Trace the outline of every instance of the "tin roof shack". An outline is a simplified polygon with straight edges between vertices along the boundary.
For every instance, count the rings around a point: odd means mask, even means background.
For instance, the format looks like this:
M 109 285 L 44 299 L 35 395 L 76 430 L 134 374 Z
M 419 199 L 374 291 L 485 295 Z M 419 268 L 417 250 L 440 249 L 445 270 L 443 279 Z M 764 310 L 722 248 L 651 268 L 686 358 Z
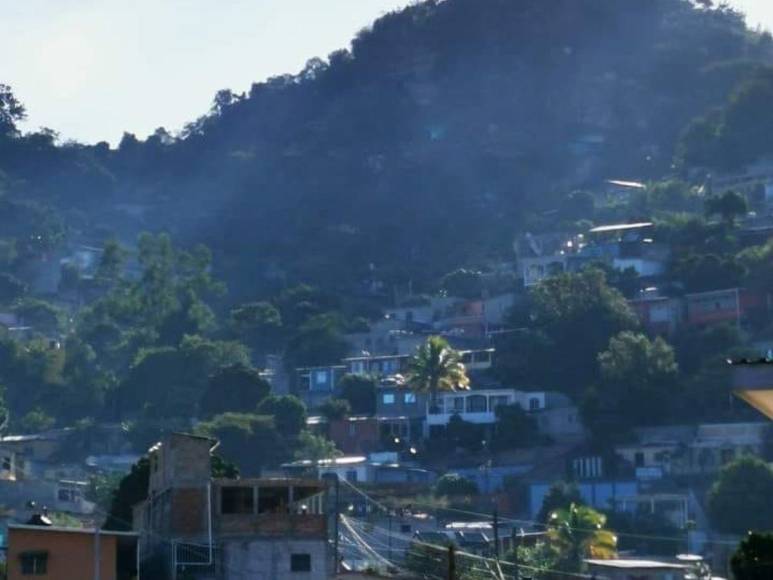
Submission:
M 207 438 L 173 433 L 150 450 L 151 469 L 148 499 L 134 507 L 134 527 L 142 535 L 144 555 L 160 564 L 162 572 L 154 572 L 154 578 L 173 578 L 183 567 L 194 577 L 210 578 L 214 575 L 225 580 L 240 580 L 256 570 L 265 570 L 267 577 L 274 579 L 297 578 L 297 572 L 312 580 L 328 578 L 332 568 L 327 546 L 326 485 L 318 480 L 290 479 L 214 479 L 210 478 L 211 454 L 217 443 Z
M 9 524 L 8 529 L 7 580 L 22 580 L 30 575 L 40 579 L 63 580 L 124 580 L 136 577 L 137 534 L 130 532 L 117 532 L 91 529 Z

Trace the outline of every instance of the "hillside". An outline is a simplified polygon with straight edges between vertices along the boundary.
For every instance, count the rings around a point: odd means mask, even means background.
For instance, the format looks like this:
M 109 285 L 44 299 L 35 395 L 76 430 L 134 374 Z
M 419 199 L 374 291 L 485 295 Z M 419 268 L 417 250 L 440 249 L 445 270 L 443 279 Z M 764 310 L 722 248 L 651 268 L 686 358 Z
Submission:
M 657 179 L 670 172 L 680 134 L 694 118 L 724 103 L 735 86 L 773 58 L 771 37 L 748 31 L 742 16 L 728 9 L 699 9 L 686 0 L 449 0 L 422 2 L 382 18 L 356 36 L 350 48 L 310 62 L 301 73 L 254 84 L 248 94 L 218 93 L 211 110 L 174 137 L 162 129 L 143 142 L 127 133 L 117 149 L 68 143 L 57 145 L 49 132 L 21 135 L 6 121 L 0 143 L 0 181 L 9 198 L 29 200 L 54 208 L 72 237 L 97 244 L 113 234 L 129 242 L 141 230 L 168 230 L 180 243 L 204 242 L 214 250 L 215 262 L 237 298 L 266 294 L 287 283 L 301 280 L 351 292 L 366 278 L 423 288 L 454 268 L 509 256 L 515 232 L 542 227 L 548 214 L 553 223 L 587 216 L 567 214 L 562 202 L 571 191 L 592 186 L 604 178 Z

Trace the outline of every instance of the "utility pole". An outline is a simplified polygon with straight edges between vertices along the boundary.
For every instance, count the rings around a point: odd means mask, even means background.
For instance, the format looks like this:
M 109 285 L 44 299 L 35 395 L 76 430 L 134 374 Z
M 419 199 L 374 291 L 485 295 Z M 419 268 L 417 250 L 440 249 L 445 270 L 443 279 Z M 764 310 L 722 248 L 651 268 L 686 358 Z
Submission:
M 340 516 L 339 511 L 339 489 L 340 485 L 339 478 L 336 474 L 335 479 L 335 485 L 334 526 L 334 574 L 338 575 L 339 567 L 339 520 Z
M 498 510 L 495 504 L 493 511 L 493 520 L 494 544 L 494 555 L 496 560 L 498 561 L 500 557 L 500 542 L 499 533 Z
M 455 546 L 451 543 L 448 547 L 448 576 L 447 580 L 456 580 L 456 571 L 455 550 Z
M 388 559 L 391 564 L 392 556 L 392 514 L 391 509 L 388 513 Z
M 94 547 L 94 580 L 100 580 L 101 568 L 101 544 L 100 531 L 99 526 L 95 526 Z

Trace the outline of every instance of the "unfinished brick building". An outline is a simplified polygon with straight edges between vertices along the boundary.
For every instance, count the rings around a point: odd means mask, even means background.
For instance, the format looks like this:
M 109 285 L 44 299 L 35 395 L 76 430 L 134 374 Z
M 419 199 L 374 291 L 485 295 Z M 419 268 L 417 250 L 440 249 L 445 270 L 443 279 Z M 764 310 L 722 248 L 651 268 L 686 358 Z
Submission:
M 175 579 L 184 571 L 186 576 L 204 580 L 280 580 L 300 577 L 311 580 L 328 578 L 333 568 L 328 546 L 325 485 L 317 480 L 285 479 L 211 479 L 211 453 L 218 443 L 212 439 L 185 434 L 171 434 L 149 450 L 150 472 L 148 499 L 134 507 L 134 528 L 140 535 L 144 569 L 154 577 Z

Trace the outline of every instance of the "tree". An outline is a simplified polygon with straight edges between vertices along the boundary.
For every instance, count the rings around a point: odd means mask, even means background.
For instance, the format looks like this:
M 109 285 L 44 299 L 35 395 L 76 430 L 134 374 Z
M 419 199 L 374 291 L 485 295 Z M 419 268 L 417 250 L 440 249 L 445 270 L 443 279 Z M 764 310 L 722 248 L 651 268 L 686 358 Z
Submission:
M 625 331 L 612 338 L 607 349 L 599 354 L 600 380 L 591 405 L 589 392 L 581 408 L 584 422 L 592 431 L 598 442 L 610 442 L 614 437 L 618 437 L 633 425 L 646 425 L 666 421 L 676 409 L 676 403 L 681 402 L 675 389 L 678 370 L 673 350 L 660 336 L 652 340 L 643 334 Z
M 513 310 L 509 322 L 512 327 L 525 329 L 500 343 L 503 349 L 498 348 L 496 366 L 507 370 L 507 374 L 499 372 L 503 379 L 530 380 L 545 386 L 565 385 L 570 394 L 575 396 L 598 377 L 597 354 L 606 348 L 611 337 L 622 331 L 636 329 L 639 321 L 620 292 L 608 286 L 605 275 L 597 269 L 587 269 L 577 273 L 562 274 L 545 279 L 531 291 L 531 307 L 528 311 Z M 566 376 L 571 376 L 572 380 L 567 383 Z
M 755 531 L 767 531 L 771 529 L 773 518 L 773 504 L 770 500 L 773 493 L 773 469 L 761 459 L 747 456 L 740 458 L 725 466 L 712 486 L 708 495 L 708 509 L 712 524 L 720 532 L 734 534 L 743 534 L 750 530 Z
M 766 580 L 773 577 L 773 533 L 757 533 L 751 532 L 740 544 L 731 558 L 730 564 L 734 580 Z
M 229 323 L 236 336 L 256 350 L 261 352 L 277 348 L 283 327 L 281 313 L 271 302 L 261 302 L 253 302 L 241 305 L 230 312 Z
M 140 411 L 155 417 L 195 417 L 198 413 L 197 407 L 209 385 L 209 378 L 216 370 L 233 365 L 249 367 L 249 356 L 243 345 L 228 341 L 211 341 L 198 336 L 186 336 L 178 347 L 153 347 L 140 350 L 120 388 L 121 410 L 124 414 Z
M 729 226 L 733 225 L 737 217 L 745 215 L 748 210 L 748 205 L 745 196 L 735 191 L 726 191 L 724 193 L 707 197 L 705 201 L 705 211 L 708 216 L 719 215 L 725 223 Z
M 551 485 L 543 499 L 543 502 L 537 517 L 538 521 L 548 523 L 552 514 L 558 510 L 566 510 L 573 504 L 579 505 L 583 503 L 577 484 L 563 481 L 557 481 Z
M 418 392 L 429 393 L 431 408 L 437 408 L 437 395 L 440 390 L 449 390 L 468 389 L 469 381 L 459 352 L 451 348 L 446 340 L 438 336 L 431 336 L 420 346 L 410 362 L 407 380 L 409 385 Z
M 342 399 L 347 400 L 351 408 L 351 413 L 359 415 L 373 415 L 376 411 L 377 381 L 374 377 L 346 374 L 341 379 L 338 384 Z
M 335 317 L 328 315 L 318 315 L 311 318 L 303 324 L 295 335 L 291 337 L 287 344 L 284 355 L 285 363 L 289 370 L 305 366 L 322 365 L 341 360 L 349 351 L 349 345 L 342 335 L 339 321 Z
M 315 463 L 321 460 L 327 460 L 342 456 L 341 451 L 336 448 L 335 443 L 322 436 L 313 434 L 312 432 L 305 430 L 300 433 L 298 440 L 298 447 L 293 454 L 297 460 L 309 460 Z
M 196 433 L 217 439 L 220 443 L 218 449 L 222 458 L 238 466 L 241 473 L 246 476 L 255 476 L 260 474 L 263 469 L 271 467 L 278 467 L 281 463 L 290 459 L 295 441 L 291 441 L 277 429 L 273 418 L 269 416 L 246 413 L 225 413 L 214 417 L 209 421 L 200 423 L 196 428 Z
M 327 420 L 329 422 L 342 419 L 348 416 L 351 412 L 351 408 L 349 402 L 344 399 L 337 399 L 333 398 L 327 400 L 320 405 L 318 410 Z
M 474 482 L 455 473 L 447 473 L 438 479 L 435 484 L 433 492 L 435 496 L 446 496 L 450 497 L 469 496 L 474 496 L 478 494 L 478 490 L 477 486 Z
M 292 395 L 284 395 L 280 396 L 272 395 L 263 400 L 257 407 L 257 413 L 272 416 L 277 429 L 283 436 L 296 437 L 305 428 L 307 415 L 305 406 L 301 400 Z
M 32 410 L 14 422 L 14 431 L 24 434 L 31 434 L 43 432 L 49 430 L 55 425 L 56 421 L 53 417 L 49 416 L 42 408 L 37 408 Z
M 27 289 L 26 285 L 20 280 L 14 276 L 3 271 L 0 275 L 0 303 L 8 304 L 22 297 L 26 293 Z
M 14 136 L 18 135 L 18 130 L 16 127 L 16 123 L 23 120 L 26 116 L 25 108 L 15 97 L 10 86 L 4 84 L 0 84 L 0 136 L 5 137 Z
M 559 553 L 558 568 L 567 571 L 581 571 L 584 558 L 612 558 L 616 556 L 616 538 L 611 531 L 604 529 L 606 518 L 603 514 L 587 506 L 573 503 L 567 508 L 552 511 L 549 520 L 548 537 Z
M 481 272 L 461 268 L 445 275 L 441 280 L 441 288 L 450 296 L 468 299 L 480 298 L 483 290 L 483 281 Z
M 104 243 L 102 252 L 95 275 L 95 279 L 100 283 L 105 284 L 112 284 L 118 281 L 121 277 L 128 256 L 128 252 L 116 239 L 110 239 Z
M 494 435 L 492 441 L 492 447 L 497 450 L 520 447 L 529 447 L 539 442 L 539 435 L 536 420 L 531 416 L 518 404 L 512 405 L 500 405 L 495 410 L 496 420 Z
M 150 463 L 147 457 L 143 457 L 137 463 L 133 465 L 129 473 L 121 481 L 113 494 L 109 512 L 103 527 L 105 530 L 118 531 L 132 531 L 133 506 L 147 498 L 150 473 Z
M 210 376 L 199 406 L 199 414 L 203 419 L 227 412 L 241 412 L 254 410 L 262 400 L 268 396 L 271 390 L 271 386 L 260 374 L 256 369 L 240 364 L 236 364 L 219 368 Z
M 63 315 L 60 309 L 45 301 L 31 298 L 26 298 L 19 303 L 14 307 L 14 311 L 24 324 L 31 326 L 41 332 L 55 332 L 59 329 Z

